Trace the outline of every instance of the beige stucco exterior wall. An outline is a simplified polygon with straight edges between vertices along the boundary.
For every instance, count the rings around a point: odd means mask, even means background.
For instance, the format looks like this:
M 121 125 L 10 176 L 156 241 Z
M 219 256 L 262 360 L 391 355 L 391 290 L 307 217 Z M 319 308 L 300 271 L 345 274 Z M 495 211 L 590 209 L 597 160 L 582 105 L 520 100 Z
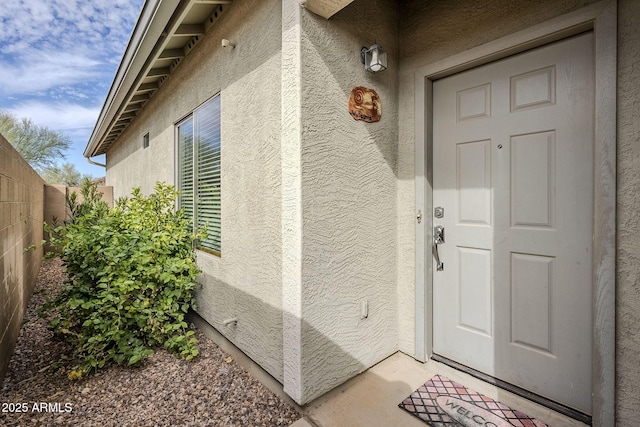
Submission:
M 281 116 L 282 131 L 281 138 L 282 198 L 282 297 L 283 319 L 283 364 L 284 374 L 283 383 L 284 391 L 296 401 L 301 402 L 303 398 L 302 359 L 303 354 L 301 346 L 303 325 L 302 312 L 302 216 L 301 177 L 302 173 L 301 150 L 303 133 L 301 111 L 302 87 L 301 81 L 302 67 L 302 32 L 301 28 L 302 16 L 299 0 L 282 0 L 282 17 Z
M 617 332 L 616 365 L 616 419 L 619 426 L 635 425 L 640 417 L 640 367 L 638 356 L 640 352 L 640 335 L 638 331 L 640 324 L 640 86 L 640 29 L 637 22 L 640 17 L 640 2 L 633 0 L 620 0 L 618 4 L 618 104 L 617 205 L 617 263 L 616 328 Z
M 289 2 L 283 32 L 290 38 L 284 46 L 290 50 L 283 54 L 292 68 L 287 83 L 283 80 L 283 92 L 300 106 L 282 119 L 287 125 L 291 118 L 291 138 L 283 149 L 283 176 L 298 176 L 290 182 L 299 188 L 284 188 L 289 209 L 297 210 L 292 216 L 288 211 L 282 228 L 297 245 L 284 259 L 288 292 L 282 297 L 294 299 L 291 305 L 297 313 L 285 313 L 295 318 L 301 316 L 301 323 L 296 325 L 298 337 L 289 337 L 285 345 L 285 359 L 302 383 L 290 384 L 285 377 L 285 389 L 300 403 L 309 401 L 396 351 L 397 322 L 396 295 L 396 219 L 397 65 L 397 17 L 395 4 L 385 1 L 370 1 L 365 9 L 357 1 L 332 17 L 330 21 L 298 8 L 294 2 Z M 348 113 L 347 102 L 353 86 L 365 86 L 376 90 L 382 101 L 381 122 L 369 124 L 354 120 Z M 359 49 L 376 41 L 388 51 L 390 69 L 378 74 L 367 73 L 359 59 Z M 368 303 L 368 318 L 361 318 L 362 303 Z M 293 276 L 298 283 L 287 282 Z
M 198 313 L 276 378 L 283 381 L 282 365 L 281 257 L 280 130 L 281 4 L 279 0 L 248 0 L 234 2 L 162 86 L 107 154 L 107 185 L 114 186 L 114 197 L 126 195 L 133 186 L 141 186 L 144 193 L 151 192 L 156 181 L 174 182 L 174 124 L 217 93 L 221 95 L 222 181 L 222 257 L 198 253 L 198 262 L 203 273 L 200 279 L 203 285 L 198 297 Z M 150 135 L 150 147 L 142 149 L 142 137 L 147 131 Z M 233 49 L 221 47 L 221 38 L 226 38 L 236 45 Z M 237 317 L 237 325 L 223 326 L 222 321 Z
M 3 378 L 17 339 L 26 307 L 33 290 L 43 257 L 43 248 L 41 243 L 43 236 L 43 220 L 44 182 L 4 137 L 0 134 L 0 384 Z
M 357 8 L 347 9 L 328 22 L 296 6 L 288 11 L 300 14 L 303 24 L 295 42 L 300 74 L 292 73 L 282 60 L 281 1 L 250 1 L 234 3 L 214 28 L 175 71 L 107 154 L 107 184 L 114 186 L 114 197 L 126 195 L 134 184 L 148 193 L 156 180 L 174 181 L 174 123 L 217 92 L 221 92 L 222 120 L 223 238 L 221 259 L 201 252 L 198 256 L 204 286 L 198 300 L 200 314 L 275 377 L 284 382 L 283 353 L 299 352 L 298 370 L 288 378 L 300 383 L 298 401 L 309 401 L 396 351 L 395 259 L 395 158 L 397 135 L 397 78 L 395 8 L 378 1 L 372 19 Z M 286 190 L 300 193 L 299 215 L 300 251 L 283 261 L 282 232 L 290 228 L 280 218 L 293 212 L 282 207 L 281 180 L 288 180 L 289 170 L 280 166 L 296 162 L 301 180 Z M 352 86 L 363 85 L 376 89 L 383 100 L 383 120 L 370 125 L 352 120 L 346 105 Z M 365 72 L 358 56 L 360 46 L 375 42 L 388 46 L 390 70 L 375 76 Z M 300 128 L 297 153 L 281 145 L 281 108 L 295 110 Z M 290 267 L 297 264 L 298 281 L 283 292 L 283 270 Z M 281 303 L 297 293 L 301 296 L 297 311 L 283 308 Z M 293 316 L 300 326 L 295 337 L 281 319 Z M 223 36 L 237 45 L 233 50 L 222 49 L 219 45 Z M 368 319 L 360 319 L 361 304 L 365 300 L 369 306 Z M 286 94 L 292 87 L 299 102 L 292 106 Z M 142 135 L 150 132 L 150 147 L 142 150 Z M 237 326 L 223 326 L 224 319 L 238 318 Z

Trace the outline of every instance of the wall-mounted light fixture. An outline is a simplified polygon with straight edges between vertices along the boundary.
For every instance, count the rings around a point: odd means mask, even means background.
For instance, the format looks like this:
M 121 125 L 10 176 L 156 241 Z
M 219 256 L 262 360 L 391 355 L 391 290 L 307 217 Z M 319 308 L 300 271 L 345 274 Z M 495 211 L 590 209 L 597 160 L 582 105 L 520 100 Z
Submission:
M 385 70 L 387 67 L 387 54 L 381 47 L 375 44 L 370 47 L 362 47 L 360 51 L 361 61 L 365 65 L 365 70 L 374 73 Z

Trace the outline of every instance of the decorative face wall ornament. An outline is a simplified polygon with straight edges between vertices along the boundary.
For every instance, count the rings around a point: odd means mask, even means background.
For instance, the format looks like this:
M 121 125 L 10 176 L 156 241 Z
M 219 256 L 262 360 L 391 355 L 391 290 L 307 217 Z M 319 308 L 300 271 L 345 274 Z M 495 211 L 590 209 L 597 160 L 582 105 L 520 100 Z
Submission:
M 361 120 L 370 123 L 379 121 L 381 117 L 381 102 L 380 98 L 375 90 L 360 86 L 352 87 L 348 103 L 349 114 L 356 120 Z

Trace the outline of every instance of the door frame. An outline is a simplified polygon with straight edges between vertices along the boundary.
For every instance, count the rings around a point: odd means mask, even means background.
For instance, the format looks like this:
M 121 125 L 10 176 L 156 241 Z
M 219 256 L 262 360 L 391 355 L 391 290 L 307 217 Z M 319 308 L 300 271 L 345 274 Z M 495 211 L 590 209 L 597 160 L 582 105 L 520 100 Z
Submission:
M 424 221 L 417 221 L 415 231 L 416 244 L 415 271 L 415 337 L 416 359 L 426 362 L 432 355 L 433 296 L 431 243 L 433 223 L 432 178 L 432 84 L 435 80 L 587 31 L 593 31 L 595 48 L 594 180 L 593 303 L 592 421 L 594 426 L 614 425 L 615 419 L 615 292 L 616 238 L 616 74 L 617 0 L 605 0 L 578 10 L 419 68 L 415 71 L 415 185 L 416 213 L 423 213 Z

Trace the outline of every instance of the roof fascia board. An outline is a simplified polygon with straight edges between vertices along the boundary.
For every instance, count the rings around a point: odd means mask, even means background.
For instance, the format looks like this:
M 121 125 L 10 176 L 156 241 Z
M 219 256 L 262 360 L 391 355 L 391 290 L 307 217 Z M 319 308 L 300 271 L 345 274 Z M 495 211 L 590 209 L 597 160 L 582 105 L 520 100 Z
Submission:
M 181 2 L 178 0 L 146 0 L 117 71 L 102 109 L 84 152 L 85 157 L 93 156 L 100 141 L 106 132 L 118 109 L 126 97 L 131 86 L 144 66 L 159 38 L 163 37 L 163 31 Z

